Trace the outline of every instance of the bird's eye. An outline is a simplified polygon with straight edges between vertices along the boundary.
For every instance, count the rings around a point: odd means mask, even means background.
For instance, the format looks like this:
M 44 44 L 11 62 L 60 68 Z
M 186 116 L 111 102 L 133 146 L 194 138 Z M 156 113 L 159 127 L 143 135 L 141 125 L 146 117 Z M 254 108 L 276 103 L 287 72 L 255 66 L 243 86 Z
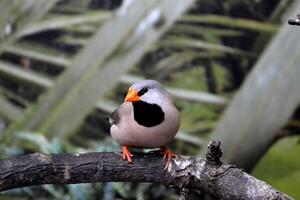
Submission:
M 148 88 L 143 88 L 138 92 L 138 96 L 141 96 L 145 94 L 148 90 Z

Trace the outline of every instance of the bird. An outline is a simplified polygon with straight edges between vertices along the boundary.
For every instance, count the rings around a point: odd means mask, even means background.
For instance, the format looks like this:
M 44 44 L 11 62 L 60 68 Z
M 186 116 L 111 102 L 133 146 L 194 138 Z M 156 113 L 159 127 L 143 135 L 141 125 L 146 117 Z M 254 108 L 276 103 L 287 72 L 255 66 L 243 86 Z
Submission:
M 174 103 L 173 97 L 171 95 L 158 81 L 147 79 L 132 84 L 129 88 L 123 103 L 110 114 L 109 119 L 110 125 L 111 123 L 110 132 L 112 137 L 116 142 L 122 146 L 122 154 L 123 160 L 127 160 L 130 164 L 134 155 L 129 151 L 128 147 L 147 149 L 159 148 L 164 152 L 163 160 L 165 163 L 164 169 L 167 169 L 171 162 L 172 158 L 177 158 L 177 155 L 171 151 L 171 149 L 166 146 L 175 136 L 178 131 L 180 124 L 180 117 L 179 112 Z

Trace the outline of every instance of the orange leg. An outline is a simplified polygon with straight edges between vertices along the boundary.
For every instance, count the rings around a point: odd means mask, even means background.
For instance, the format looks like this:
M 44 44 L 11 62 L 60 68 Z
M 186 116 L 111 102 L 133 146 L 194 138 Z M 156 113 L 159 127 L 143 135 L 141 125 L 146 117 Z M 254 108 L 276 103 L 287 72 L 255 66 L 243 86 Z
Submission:
M 164 168 L 166 170 L 171 162 L 172 158 L 175 157 L 173 158 L 177 158 L 179 157 L 168 148 L 164 146 L 162 147 L 161 148 L 161 149 L 164 153 L 163 161 L 166 161 Z
M 123 155 L 122 153 L 123 157 L 123 160 L 126 160 L 130 163 L 132 163 L 132 158 L 130 157 L 133 157 L 133 154 L 129 153 L 131 152 L 129 151 L 127 146 L 122 146 Z

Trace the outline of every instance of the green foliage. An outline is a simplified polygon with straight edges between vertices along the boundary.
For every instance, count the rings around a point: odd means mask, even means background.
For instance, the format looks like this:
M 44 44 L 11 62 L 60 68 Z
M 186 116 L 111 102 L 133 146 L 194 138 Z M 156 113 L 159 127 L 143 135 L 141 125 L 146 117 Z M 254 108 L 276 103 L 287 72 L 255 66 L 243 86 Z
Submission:
M 196 22 L 220 25 L 233 28 L 237 28 L 249 30 L 253 31 L 270 33 L 274 33 L 278 30 L 278 26 L 270 23 L 262 23 L 254 20 L 242 19 L 233 18 L 225 16 L 211 15 L 201 15 L 203 16 L 188 15 L 183 18 L 182 21 L 187 22 L 192 22 L 196 23 Z
M 276 188 L 285 193 L 296 199 L 300 199 L 299 183 L 300 185 L 300 158 L 299 160 L 300 150 L 299 139 L 296 137 L 289 138 L 284 138 L 279 141 L 265 154 L 263 158 L 258 164 L 253 172 L 254 176 L 265 181 Z
M 184 71 L 180 71 L 176 72 L 171 75 L 174 81 L 172 81 L 170 86 L 177 88 L 188 88 L 193 90 L 206 91 L 207 91 L 207 87 L 205 75 L 205 70 L 203 66 L 196 66 L 192 68 Z
M 181 128 L 184 130 L 194 130 L 195 128 L 199 128 L 199 127 L 198 123 L 203 124 L 215 121 L 218 117 L 218 116 L 215 110 L 212 106 L 195 104 L 191 104 L 187 102 L 182 102 L 176 101 L 178 102 L 178 106 L 181 110 Z
M 17 134 L 17 139 L 19 139 L 20 147 L 21 147 L 25 149 L 30 150 L 34 152 L 40 152 L 49 154 L 62 153 L 63 151 L 63 145 L 61 140 L 57 137 L 55 137 L 49 141 L 49 139 L 44 135 L 36 133 L 28 132 L 21 132 Z

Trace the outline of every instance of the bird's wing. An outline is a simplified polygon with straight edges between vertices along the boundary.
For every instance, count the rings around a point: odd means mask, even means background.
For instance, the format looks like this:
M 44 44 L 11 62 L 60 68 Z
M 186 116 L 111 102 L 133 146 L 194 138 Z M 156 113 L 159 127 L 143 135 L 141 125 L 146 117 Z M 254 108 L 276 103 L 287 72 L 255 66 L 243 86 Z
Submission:
M 116 124 L 118 124 L 120 120 L 119 111 L 118 113 L 118 108 L 114 110 L 109 116 L 109 122 L 111 125 Z

